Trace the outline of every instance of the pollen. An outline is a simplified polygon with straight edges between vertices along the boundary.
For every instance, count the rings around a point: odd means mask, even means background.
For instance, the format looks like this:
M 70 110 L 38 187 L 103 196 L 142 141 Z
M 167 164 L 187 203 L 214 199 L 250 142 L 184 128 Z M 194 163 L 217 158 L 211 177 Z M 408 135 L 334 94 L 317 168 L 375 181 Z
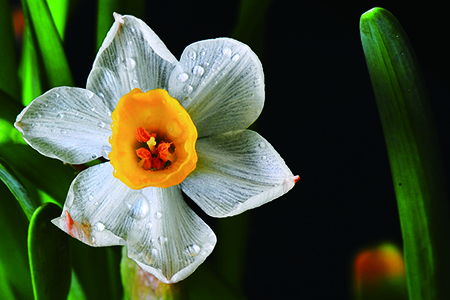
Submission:
M 176 99 L 172 98 L 167 91 L 160 89 L 151 90 L 145 93 L 139 89 L 135 89 L 121 98 L 112 115 L 112 129 L 113 133 L 110 139 L 112 150 L 109 155 L 110 162 L 115 169 L 114 176 L 119 179 L 133 189 L 141 189 L 147 187 L 169 187 L 180 183 L 196 168 L 197 158 L 195 147 L 198 134 L 196 128 L 189 115 Z

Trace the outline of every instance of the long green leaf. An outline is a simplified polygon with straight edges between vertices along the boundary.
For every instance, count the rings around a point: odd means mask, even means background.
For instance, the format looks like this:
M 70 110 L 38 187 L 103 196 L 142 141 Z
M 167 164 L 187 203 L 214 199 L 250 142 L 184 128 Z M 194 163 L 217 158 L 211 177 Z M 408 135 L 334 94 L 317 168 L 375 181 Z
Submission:
M 17 64 L 15 52 L 15 41 L 12 23 L 11 11 L 8 0 L 0 0 L 0 41 L 1 39 L 0 48 L 1 57 L 0 55 L 0 90 L 4 91 L 15 99 L 20 99 L 20 92 L 17 68 Z
M 5 184 L 18 201 L 28 219 L 30 220 L 36 208 L 34 201 L 30 197 L 28 193 L 22 184 L 14 174 L 7 164 L 0 159 L 0 178 Z
M 73 82 L 71 74 L 60 37 L 47 4 L 46 0 L 22 0 L 22 5 L 27 25 L 31 30 L 34 42 L 35 50 L 38 50 L 42 60 L 48 85 L 47 88 L 50 88 L 58 86 L 73 86 Z
M 47 2 L 51 15 L 53 19 L 59 35 L 62 41 L 63 40 L 64 40 L 66 24 L 67 24 L 67 20 L 69 5 L 69 0 L 47 0 Z
M 442 299 L 450 299 L 450 259 L 450 225 L 447 193 L 442 161 L 433 117 L 424 80 L 420 68 L 409 40 L 401 26 L 392 14 L 381 8 L 375 8 L 362 15 L 360 22 L 361 39 L 378 107 L 386 142 L 399 210 L 403 238 L 409 297 L 413 299 L 433 300 Z
M 35 300 L 58 300 L 67 298 L 69 291 L 72 273 L 71 268 L 68 235 L 52 224 L 51 220 L 61 215 L 61 208 L 53 203 L 45 203 L 36 210 L 30 222 L 28 237 L 28 250 L 33 287 Z
M 6 186 L 0 181 L 0 229 L 1 235 L 0 258 L 0 299 L 10 300 L 26 300 L 33 299 L 33 292 L 31 282 L 30 271 L 27 256 L 27 239 L 28 221 L 23 213 L 21 208 Z

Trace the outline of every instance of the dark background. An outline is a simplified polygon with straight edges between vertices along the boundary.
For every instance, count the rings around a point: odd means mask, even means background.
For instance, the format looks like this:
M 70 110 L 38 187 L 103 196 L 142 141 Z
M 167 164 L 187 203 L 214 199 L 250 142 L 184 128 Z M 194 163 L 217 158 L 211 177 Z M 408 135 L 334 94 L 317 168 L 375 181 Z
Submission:
M 445 8 L 428 1 L 420 5 L 407 2 L 360 1 L 350 5 L 336 3 L 274 0 L 268 9 L 264 23 L 256 30 L 264 35 L 263 46 L 254 48 L 262 61 L 265 73 L 266 97 L 265 107 L 257 123 L 257 129 L 279 152 L 294 174 L 300 175 L 301 179 L 287 195 L 261 207 L 234 218 L 216 220 L 197 210 L 200 215 L 218 234 L 217 248 L 208 261 L 212 266 L 220 266 L 223 257 L 237 249 L 245 249 L 244 260 L 238 262 L 242 267 L 240 287 L 249 299 L 349 299 L 351 295 L 351 275 L 352 261 L 359 250 L 388 240 L 401 247 L 401 234 L 396 202 L 382 130 L 360 40 L 359 21 L 361 14 L 376 6 L 386 8 L 399 20 L 409 37 L 420 63 L 429 91 L 438 127 L 446 171 L 449 171 L 448 106 L 448 18 Z M 155 31 L 175 56 L 179 58 L 186 45 L 199 40 L 231 35 L 238 20 L 239 1 L 225 1 L 221 3 L 210 1 L 150 1 L 146 3 L 144 21 Z M 96 7 L 80 5 L 73 8 L 66 38 L 66 47 L 76 86 L 84 87 L 95 56 L 95 29 Z M 237 230 L 222 233 L 227 226 Z

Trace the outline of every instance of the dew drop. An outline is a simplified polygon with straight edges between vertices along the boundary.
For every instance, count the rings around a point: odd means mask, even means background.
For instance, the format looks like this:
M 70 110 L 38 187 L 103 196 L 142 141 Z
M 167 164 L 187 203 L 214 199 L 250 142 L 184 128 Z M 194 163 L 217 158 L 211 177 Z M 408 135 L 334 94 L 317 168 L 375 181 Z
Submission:
M 206 54 L 206 50 L 204 49 L 202 49 L 200 53 L 201 56 L 204 56 Z
M 202 76 L 204 73 L 204 68 L 200 66 L 195 66 L 192 71 L 193 74 L 197 76 Z
M 108 159 L 108 156 L 109 154 L 112 150 L 111 146 L 107 145 L 103 145 L 101 149 L 101 154 L 104 158 Z
M 92 97 L 93 99 L 94 93 L 90 91 L 89 91 L 88 90 L 85 94 L 87 98 L 91 99 Z
M 189 76 L 187 73 L 183 73 L 179 74 L 177 78 L 180 82 L 184 82 L 188 80 Z
M 60 133 L 61 134 L 63 135 L 67 133 L 66 130 L 61 130 Z
M 193 244 L 186 247 L 186 249 L 187 253 L 191 256 L 194 257 L 198 255 L 200 251 L 201 250 L 199 246 L 195 244 Z
M 91 244 L 95 244 L 96 240 L 94 236 L 90 236 L 90 238 Z
M 135 69 L 136 65 L 136 61 L 132 58 L 127 58 L 123 61 L 123 65 L 126 70 L 131 71 Z
M 227 48 L 223 48 L 222 52 L 224 56 L 231 57 L 232 51 L 230 48 L 226 47 Z
M 101 92 L 99 92 L 98 95 L 99 97 L 104 98 L 105 98 L 105 95 Z
M 185 93 L 188 94 L 192 93 L 193 89 L 194 88 L 190 85 L 186 85 L 184 89 Z
M 58 93 L 54 93 L 54 97 L 57 98 L 61 97 L 60 96 Z
M 231 60 L 234 62 L 238 61 L 240 57 L 240 55 L 238 54 L 236 54 L 232 56 Z
M 95 107 L 91 107 L 90 110 L 90 111 L 95 112 Z
M 99 129 L 103 129 L 105 127 L 105 123 L 100 121 L 101 122 L 98 122 L 97 126 Z
M 194 50 L 190 50 L 192 51 L 189 51 L 188 56 L 191 60 L 195 60 L 197 56 L 196 52 Z
M 166 243 L 168 239 L 166 237 L 160 236 L 158 238 L 158 243 L 162 246 Z
M 60 113 L 58 115 L 57 113 L 57 118 L 60 119 L 64 118 L 64 114 Z
M 138 196 L 132 197 L 131 197 L 125 200 L 125 203 L 129 210 L 129 213 L 131 217 L 137 220 L 141 220 L 148 216 L 150 212 L 150 205 L 148 200 L 144 195 L 140 194 L 136 195 Z
M 151 264 L 155 263 L 156 259 L 157 259 L 158 251 L 154 248 L 152 248 L 150 252 L 146 254 L 146 257 L 145 257 L 148 264 Z
M 92 154 L 91 156 L 91 160 L 92 158 L 93 160 L 97 158 L 97 155 L 96 154 Z
M 266 146 L 264 142 L 260 142 L 259 145 L 260 148 L 265 148 L 265 146 Z
M 155 218 L 157 219 L 161 219 L 162 217 L 162 213 L 158 211 L 155 213 Z
M 97 222 L 94 226 L 95 229 L 99 231 L 103 231 L 105 229 L 105 225 L 103 223 L 99 222 Z
M 146 223 L 145 228 L 147 230 L 151 230 L 152 226 L 152 224 L 153 223 L 150 222 Z
M 133 44 L 133 43 L 131 40 L 127 41 L 126 45 L 127 44 L 129 46 Z

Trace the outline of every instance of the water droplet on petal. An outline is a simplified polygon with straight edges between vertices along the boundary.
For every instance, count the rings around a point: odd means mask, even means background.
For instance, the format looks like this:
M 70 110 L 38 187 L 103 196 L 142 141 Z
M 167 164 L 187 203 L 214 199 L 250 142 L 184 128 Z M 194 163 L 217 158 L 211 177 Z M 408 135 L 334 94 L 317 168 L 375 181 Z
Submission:
M 97 125 L 97 126 L 99 129 L 103 129 L 105 127 L 105 123 L 100 121 Z
M 184 89 L 184 91 L 187 95 L 188 94 L 192 93 L 193 89 L 194 88 L 190 85 L 186 85 Z
M 97 155 L 96 154 L 92 154 L 91 156 L 91 160 L 92 158 L 93 160 L 97 158 Z
M 200 53 L 201 56 L 204 56 L 206 54 L 206 50 L 204 49 L 202 49 Z
M 141 194 L 137 194 L 137 196 L 126 198 L 125 203 L 129 210 L 131 217 L 137 220 L 141 220 L 148 216 L 150 212 L 150 205 L 148 200 L 145 196 Z
M 160 236 L 158 238 L 158 243 L 162 246 L 166 243 L 168 239 L 166 237 Z
M 188 80 L 189 76 L 187 73 L 183 73 L 179 74 L 177 78 L 180 82 L 184 82 Z
M 90 111 L 94 112 L 95 111 L 95 107 L 92 107 L 91 106 Z
M 260 142 L 259 145 L 260 148 L 265 148 L 265 146 L 266 146 L 264 142 Z
M 155 213 L 155 218 L 157 219 L 161 219 L 162 215 L 162 213 L 158 211 Z
M 224 56 L 231 57 L 232 51 L 230 48 L 227 47 L 223 49 L 222 52 Z
M 232 56 L 231 60 L 234 62 L 236 62 L 238 59 L 239 61 L 240 55 L 238 54 L 236 54 Z
M 54 93 L 54 97 L 57 98 L 61 97 L 60 96 L 58 93 Z
M 146 261 L 148 264 L 152 264 L 155 263 L 156 260 L 158 255 L 158 251 L 154 248 L 152 248 L 150 252 L 146 254 Z
M 61 130 L 60 133 L 64 135 L 65 134 L 67 133 L 66 130 Z
M 57 113 L 57 118 L 60 119 L 64 118 L 64 114 L 60 113 L 58 115 Z
M 191 256 L 194 257 L 198 255 L 200 251 L 201 250 L 199 246 L 195 244 L 193 244 L 186 247 L 186 249 L 187 253 Z
M 146 223 L 145 228 L 147 230 L 151 230 L 152 226 L 152 224 L 153 223 L 150 222 Z
M 110 145 L 103 145 L 101 150 L 101 154 L 104 158 L 108 159 L 108 157 L 109 153 L 113 150 L 112 149 Z
M 105 229 L 105 225 L 103 223 L 99 222 L 97 222 L 94 226 L 95 229 L 99 231 L 103 231 Z
M 87 98 L 91 99 L 92 97 L 93 99 L 94 93 L 90 91 L 86 91 L 86 93 L 85 93 Z
M 204 68 L 200 66 L 195 66 L 192 71 L 193 74 L 197 76 L 202 76 L 204 73 Z
M 131 71 L 135 69 L 136 65 L 136 61 L 132 58 L 126 58 L 123 62 L 124 68 L 128 70 L 129 71 Z
M 126 45 L 127 44 L 129 46 L 133 44 L 133 43 L 131 40 L 127 41 Z
M 102 92 L 98 92 L 98 96 L 102 98 L 105 98 L 105 96 Z
M 194 50 L 190 50 L 192 51 L 189 51 L 188 56 L 190 59 L 195 60 L 197 55 L 195 51 Z

